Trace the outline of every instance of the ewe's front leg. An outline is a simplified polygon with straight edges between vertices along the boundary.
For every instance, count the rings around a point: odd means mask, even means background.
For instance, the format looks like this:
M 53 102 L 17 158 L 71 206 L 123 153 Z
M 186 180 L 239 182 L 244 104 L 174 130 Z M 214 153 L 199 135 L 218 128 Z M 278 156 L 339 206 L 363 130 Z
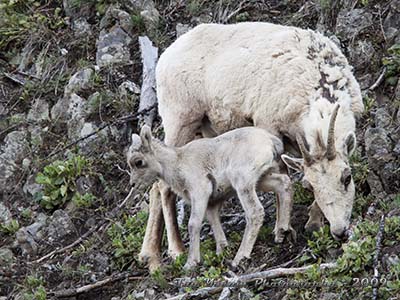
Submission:
M 251 253 L 260 229 L 263 223 L 264 219 L 264 209 L 257 196 L 255 189 L 255 187 L 247 188 L 236 189 L 238 197 L 245 212 L 246 221 L 246 225 L 244 235 L 239 249 L 232 263 L 233 268 L 234 267 L 238 266 L 239 263 L 244 257 L 249 258 Z
M 213 206 L 209 206 L 207 209 L 207 218 L 209 222 L 213 232 L 215 241 L 216 241 L 216 253 L 221 255 L 224 249 L 228 244 L 225 234 L 223 230 L 222 225 L 220 219 L 220 209 L 222 205 L 222 201 Z
M 309 218 L 305 226 L 305 229 L 310 232 L 320 230 L 318 229 L 324 226 L 324 216 L 316 201 L 314 201 L 309 208 Z
M 160 186 L 161 200 L 164 218 L 166 227 L 168 244 L 168 253 L 174 260 L 180 255 L 184 253 L 185 248 L 181 238 L 177 221 L 176 210 L 176 196 L 165 182 L 160 181 L 159 186 Z
M 139 255 L 139 262 L 147 263 L 151 273 L 160 267 L 160 263 L 161 243 L 164 223 L 161 204 L 161 200 L 159 187 L 157 181 L 153 186 L 150 192 L 149 215 L 144 238 L 140 254 Z
M 267 190 L 271 190 L 276 193 L 277 199 L 276 222 L 274 230 L 276 243 L 282 243 L 284 239 L 286 234 L 290 233 L 292 240 L 296 241 L 297 235 L 295 231 L 291 226 L 291 222 L 290 222 L 293 205 L 293 194 L 291 181 L 289 177 L 285 174 L 273 173 L 264 179 L 264 187 L 267 187 Z

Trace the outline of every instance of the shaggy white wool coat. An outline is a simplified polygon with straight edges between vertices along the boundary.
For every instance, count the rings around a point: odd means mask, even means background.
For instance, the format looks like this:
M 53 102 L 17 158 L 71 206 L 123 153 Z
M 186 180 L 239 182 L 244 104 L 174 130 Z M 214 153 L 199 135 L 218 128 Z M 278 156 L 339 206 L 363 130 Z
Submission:
M 286 135 L 293 140 L 298 132 L 304 133 L 312 154 L 318 151 L 315 141 L 320 134 L 324 142 L 327 138 L 329 118 L 336 102 L 341 106 L 337 119 L 335 134 L 338 148 L 343 142 L 348 132 L 355 130 L 354 114 L 363 112 L 363 104 L 359 86 L 354 77 L 345 57 L 331 40 L 313 31 L 265 23 L 242 23 L 232 25 L 206 24 L 200 25 L 179 38 L 161 55 L 157 68 L 157 82 L 159 109 L 166 132 L 166 143 L 177 143 L 175 136 L 168 136 L 168 132 L 173 132 L 174 128 L 184 125 L 190 126 L 204 116 L 208 118 L 214 131 L 219 134 L 231 129 L 253 124 L 258 127 L 266 128 L 278 136 Z

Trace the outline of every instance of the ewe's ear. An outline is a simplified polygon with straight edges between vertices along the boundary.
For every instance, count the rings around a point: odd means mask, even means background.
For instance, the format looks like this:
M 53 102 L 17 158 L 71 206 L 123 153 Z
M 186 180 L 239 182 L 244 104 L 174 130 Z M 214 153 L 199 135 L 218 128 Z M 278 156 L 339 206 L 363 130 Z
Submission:
M 346 136 L 344 144 L 344 151 L 347 156 L 350 157 L 354 151 L 356 147 L 356 137 L 354 133 L 355 132 L 351 132 Z
M 141 129 L 140 136 L 144 151 L 151 151 L 152 137 L 151 129 L 149 126 L 145 125 L 143 125 L 143 126 Z
M 287 155 L 283 154 L 282 153 L 281 158 L 286 165 L 290 168 L 294 170 L 302 172 L 303 170 L 303 166 L 304 160 L 301 158 L 293 158 Z

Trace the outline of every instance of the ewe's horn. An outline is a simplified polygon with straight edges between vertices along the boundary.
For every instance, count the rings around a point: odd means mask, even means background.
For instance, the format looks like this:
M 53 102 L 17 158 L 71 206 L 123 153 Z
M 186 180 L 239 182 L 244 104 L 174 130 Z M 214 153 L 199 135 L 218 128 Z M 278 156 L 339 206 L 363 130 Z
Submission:
M 299 134 L 296 137 L 297 143 L 300 149 L 302 155 L 306 164 L 309 165 L 311 165 L 313 161 L 313 159 L 310 153 L 307 149 L 304 142 L 304 137 Z
M 337 115 L 340 106 L 341 105 L 337 104 L 334 109 L 332 113 L 329 125 L 328 134 L 327 146 L 326 157 L 329 159 L 327 160 L 332 160 L 335 158 L 336 154 L 335 143 L 335 139 L 334 132 L 336 119 Z

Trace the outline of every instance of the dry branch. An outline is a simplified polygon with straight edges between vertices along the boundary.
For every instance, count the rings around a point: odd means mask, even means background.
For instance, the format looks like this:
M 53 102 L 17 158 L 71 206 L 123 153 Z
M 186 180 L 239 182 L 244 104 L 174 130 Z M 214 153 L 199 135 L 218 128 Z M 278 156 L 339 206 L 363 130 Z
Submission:
M 166 300 L 183 300 L 195 298 L 196 299 L 207 299 L 211 298 L 208 296 L 216 294 L 222 291 L 224 289 L 221 287 L 206 287 L 200 289 L 193 292 L 182 294 L 169 298 L 165 299 Z
M 376 89 L 382 82 L 386 73 L 386 67 L 384 67 L 380 75 L 374 84 L 370 86 L 368 90 L 372 91 Z
M 143 68 L 142 79 L 142 83 L 139 108 L 138 112 L 141 112 L 146 109 L 153 106 L 157 103 L 156 90 L 156 83 L 155 72 L 158 56 L 158 48 L 154 47 L 150 39 L 146 36 L 139 36 L 139 42 L 141 53 Z M 142 117 L 142 121 L 146 124 L 151 127 L 155 116 L 155 110 L 151 110 L 147 115 Z
M 102 287 L 110 283 L 121 280 L 127 279 L 130 280 L 140 279 L 144 278 L 137 275 L 142 275 L 138 273 L 133 274 L 132 272 L 122 272 L 124 273 L 115 274 L 108 277 L 104 279 L 91 284 L 76 288 L 64 289 L 52 292 L 50 294 L 57 298 L 62 298 L 75 296 L 82 293 L 88 292 L 92 290 L 97 288 Z

